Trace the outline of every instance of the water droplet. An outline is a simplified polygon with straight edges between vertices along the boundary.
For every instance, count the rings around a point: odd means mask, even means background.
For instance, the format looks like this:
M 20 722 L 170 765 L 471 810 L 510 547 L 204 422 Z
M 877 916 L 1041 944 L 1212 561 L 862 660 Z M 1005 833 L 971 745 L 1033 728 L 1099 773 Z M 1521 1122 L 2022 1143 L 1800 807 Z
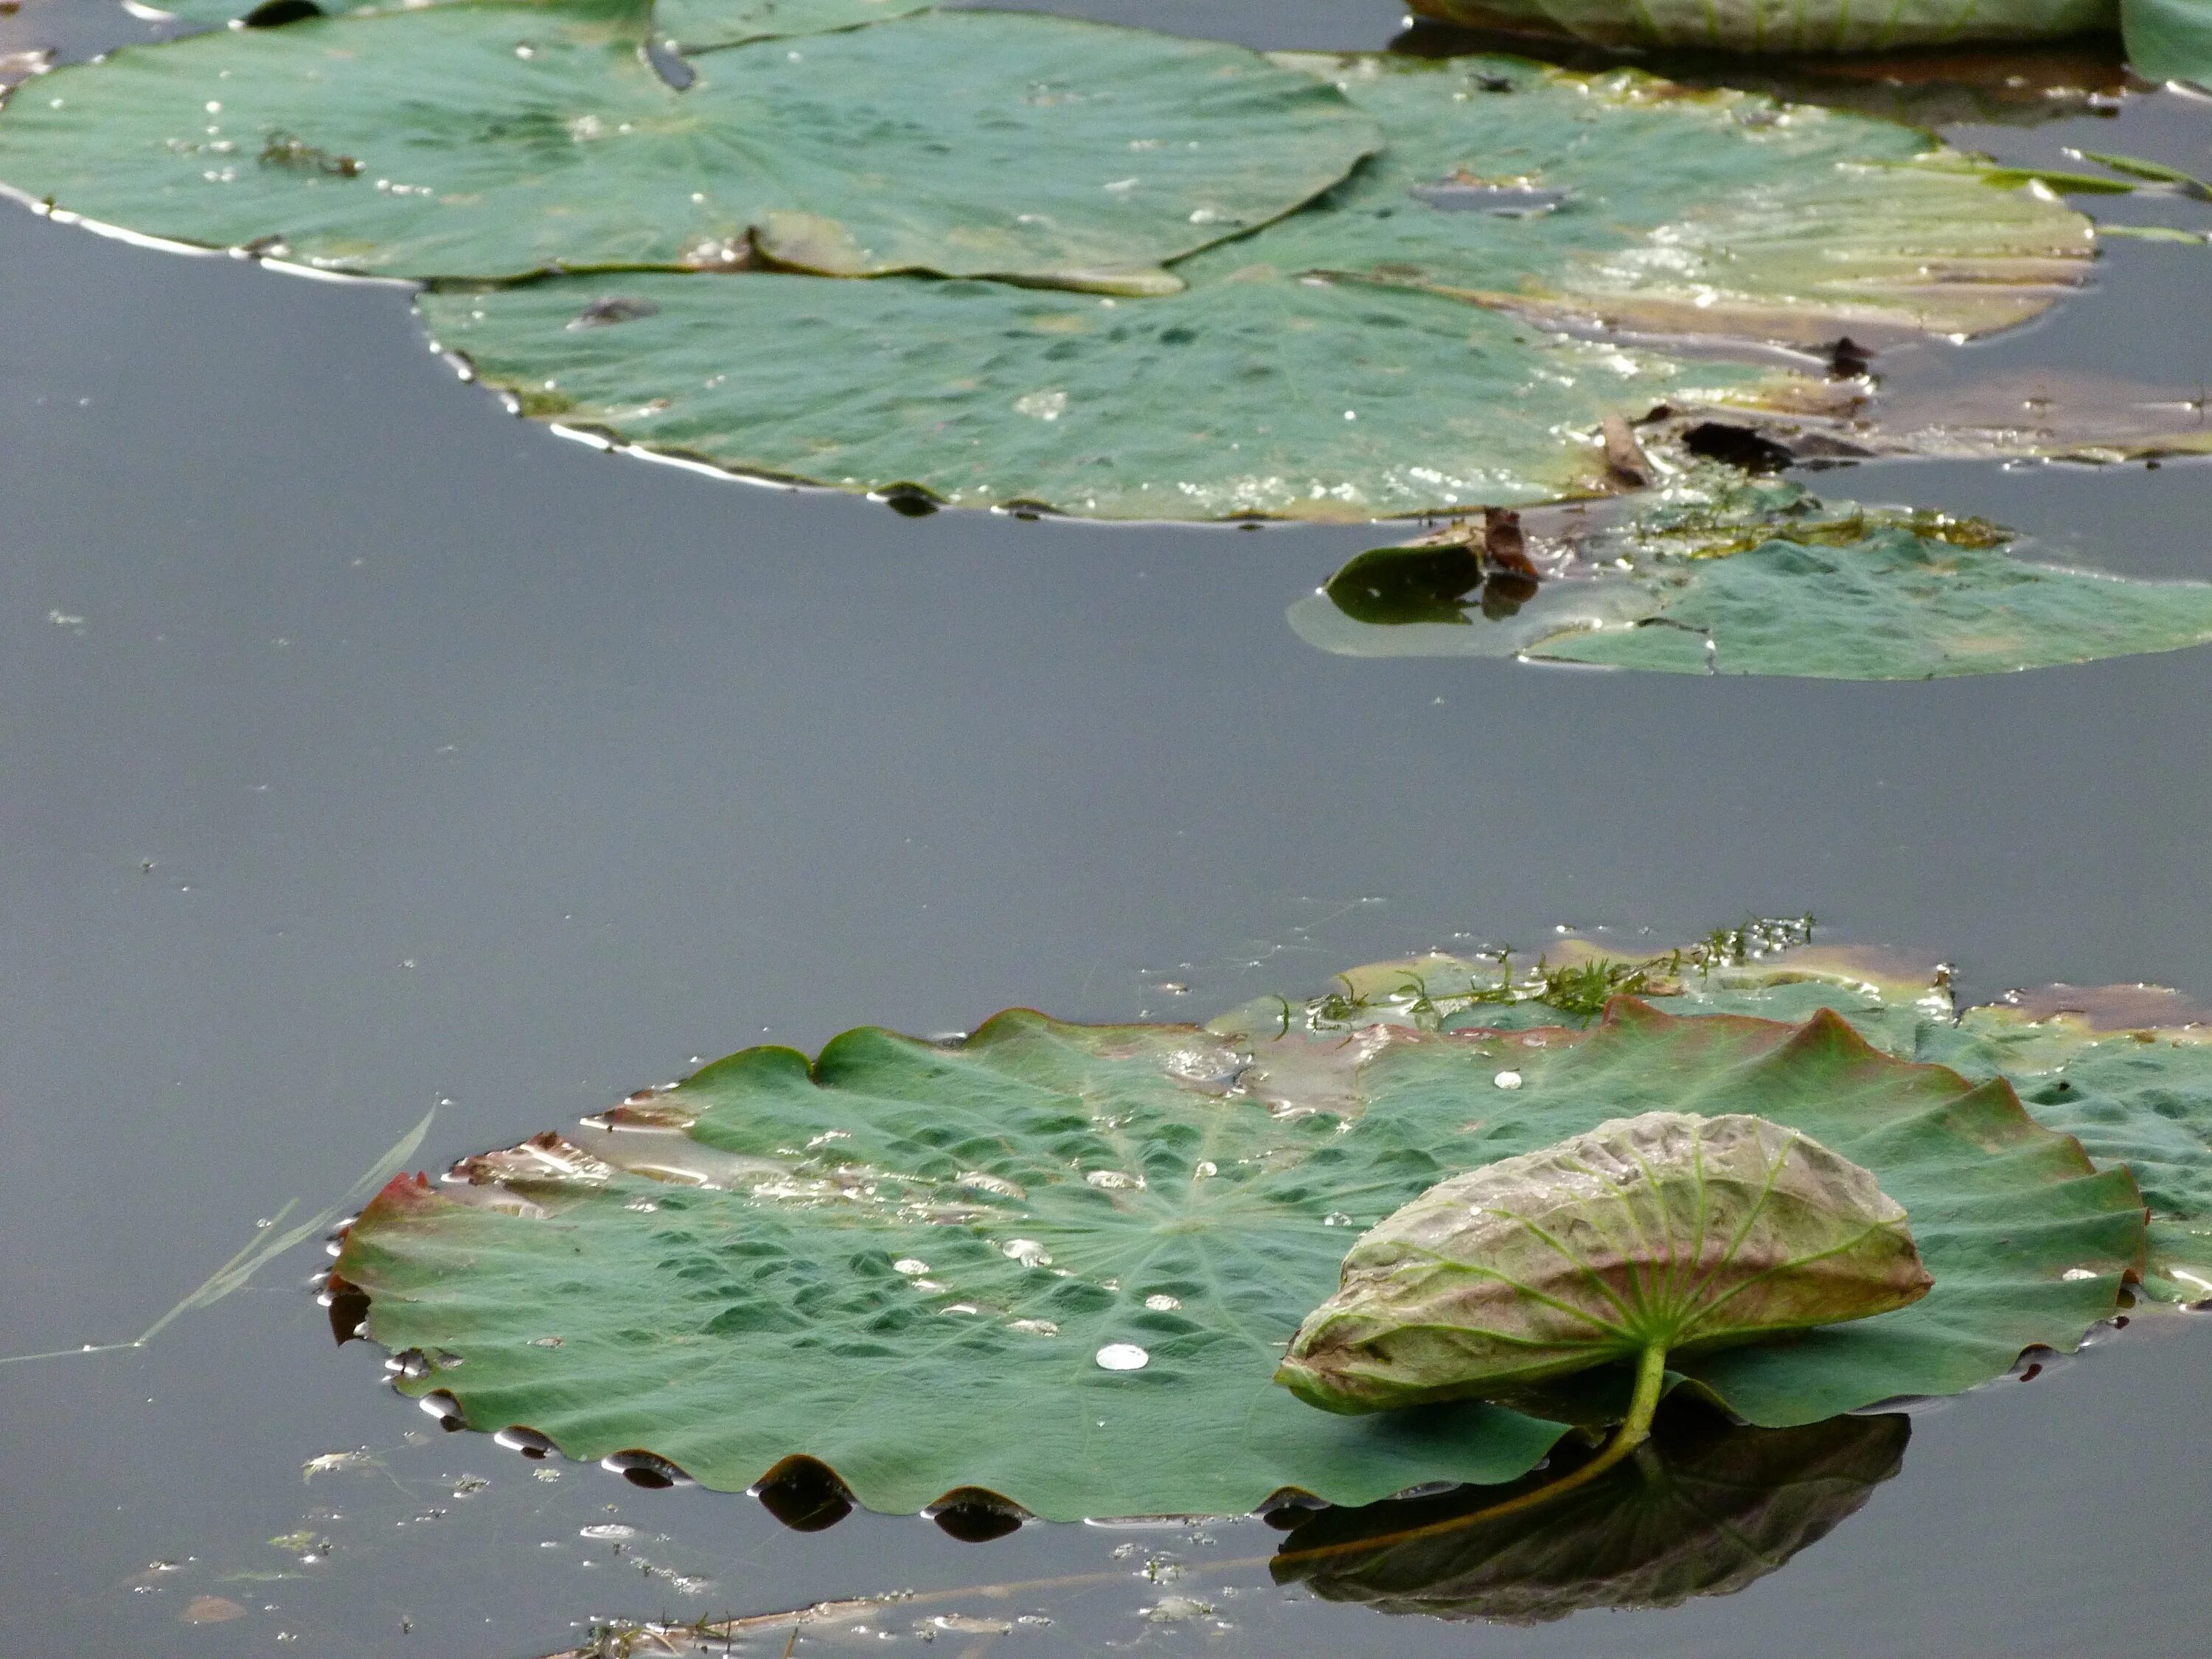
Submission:
M 1194 1181 L 1212 1178 L 1218 1175 L 1218 1165 L 1212 1160 L 1200 1160 L 1194 1168 Z
M 1009 1329 L 1024 1334 L 1055 1337 L 1060 1330 L 1057 1324 L 1048 1320 L 1021 1319 L 1010 1322 Z
M 1004 1255 L 1027 1267 L 1035 1268 L 1051 1265 L 1052 1258 L 1040 1242 L 1029 1239 L 1016 1238 L 1006 1242 L 1001 1247 Z
M 1179 1310 L 1182 1305 L 1177 1297 L 1164 1294 L 1154 1294 L 1146 1297 L 1145 1305 L 1148 1310 L 1158 1311 L 1169 1311 Z
M 1146 1349 L 1137 1345 L 1126 1343 L 1114 1343 L 1099 1347 L 1095 1355 L 1095 1361 L 1100 1368 L 1117 1371 L 1131 1371 L 1141 1369 L 1148 1364 L 1150 1356 Z
M 1494 1085 L 1502 1090 L 1514 1090 L 1522 1087 L 1522 1080 L 1521 1073 L 1511 1070 L 1504 1070 L 1498 1073 L 1493 1079 Z
M 2069 1281 L 2078 1281 L 2093 1279 L 2099 1277 L 2095 1271 L 2083 1267 L 2077 1267 L 2066 1269 L 2062 1275 L 2063 1279 Z
M 909 1277 L 927 1274 L 929 1271 L 928 1263 L 915 1258 L 908 1257 L 898 1260 L 892 1264 L 895 1272 Z
M 1142 1188 L 1146 1184 L 1142 1176 L 1109 1170 L 1098 1170 L 1087 1172 L 1085 1176 L 1086 1183 L 1094 1188 L 1109 1190 Z
M 1323 1224 L 1333 1227 L 1347 1227 L 1354 1224 L 1352 1218 L 1348 1213 L 1339 1212 L 1331 1212 L 1324 1217 Z

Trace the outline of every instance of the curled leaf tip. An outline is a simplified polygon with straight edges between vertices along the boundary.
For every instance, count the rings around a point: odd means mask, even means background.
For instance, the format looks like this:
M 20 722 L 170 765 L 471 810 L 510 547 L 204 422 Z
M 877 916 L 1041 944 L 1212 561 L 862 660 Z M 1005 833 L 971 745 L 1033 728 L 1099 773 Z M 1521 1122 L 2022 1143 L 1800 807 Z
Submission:
M 1304 1322 L 1275 1377 L 1304 1401 L 1334 1412 L 1364 1412 L 1463 1397 L 1508 1397 L 1585 1368 L 1646 1355 L 1707 1351 L 1892 1311 L 1917 1301 L 1933 1285 L 1899 1206 L 1867 1171 L 1801 1133 L 1747 1113 L 1713 1116 L 1656 1111 L 1610 1121 L 1553 1146 L 1448 1179 L 1397 1211 L 1357 1242 L 1344 1263 L 1339 1291 Z

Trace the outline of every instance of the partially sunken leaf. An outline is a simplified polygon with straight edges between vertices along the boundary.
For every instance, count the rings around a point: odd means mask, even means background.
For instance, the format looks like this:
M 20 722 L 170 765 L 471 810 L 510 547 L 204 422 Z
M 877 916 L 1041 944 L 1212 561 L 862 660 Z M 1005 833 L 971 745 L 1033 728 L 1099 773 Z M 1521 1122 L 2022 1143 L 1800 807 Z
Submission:
M 1663 1110 L 1606 1123 L 1540 1152 L 1510 1158 L 1441 1182 L 1367 1232 L 1346 1256 L 1340 1288 L 1304 1322 L 1276 1376 L 1302 1399 L 1333 1412 L 1370 1412 L 1469 1397 L 1499 1399 L 1568 1373 L 1659 1350 L 1680 1357 L 1890 1312 L 1924 1297 L 1930 1285 L 1899 1206 L 1882 1193 L 1872 1175 L 1799 1133 L 1745 1113 L 1708 1118 Z
M 1413 9 L 1421 15 L 1477 28 L 1526 29 L 1615 46 L 1704 47 L 1778 54 L 1856 52 L 1965 41 L 2053 39 L 2109 31 L 2124 7 L 2114 0 L 1901 0 L 1880 7 L 1853 5 L 1850 0 L 1805 0 L 1788 7 L 1712 4 L 1710 0 L 1413 0 Z
M 1601 1481 L 1508 1518 L 1462 1523 L 1459 1517 L 1500 1501 L 1491 1488 L 1326 1512 L 1289 1534 L 1271 1567 L 1278 1583 L 1302 1583 L 1323 1600 L 1358 1603 L 1385 1613 L 1532 1626 L 1587 1610 L 1673 1607 L 1694 1596 L 1735 1594 L 1777 1570 L 1863 1507 L 1878 1486 L 1898 1474 L 1911 1431 L 1905 1414 L 1848 1417 L 1779 1431 L 1732 1425 L 1711 1413 L 1671 1411 L 1630 1466 L 1614 1470 Z M 1555 1476 L 1529 1477 L 1529 1491 Z
M 1500 1482 L 1530 1468 L 1560 1425 L 1474 1402 L 1352 1418 L 1312 1412 L 1269 1380 L 1302 1316 L 1334 1289 L 1346 1241 L 1449 1176 L 1644 1111 L 1757 1112 L 1863 1164 L 1905 1206 L 1936 1288 L 1913 1307 L 1774 1346 L 1723 1350 L 1678 1364 L 1746 1419 L 1772 1425 L 1808 1421 L 1901 1394 L 1951 1392 L 2002 1374 L 2030 1344 L 2069 1349 L 2114 1305 L 2142 1247 L 2141 1200 L 2124 1172 L 2096 1176 L 2073 1142 L 2033 1125 L 2005 1088 L 1876 1054 L 1837 1023 L 1667 1018 L 1625 1002 L 1600 1026 L 1454 1033 L 1311 1027 L 1279 1003 L 1215 1026 L 1075 1027 L 1018 1012 L 942 1045 L 864 1029 L 833 1041 L 813 1064 L 787 1049 L 750 1049 L 574 1130 L 463 1164 L 449 1187 L 395 1183 L 349 1230 L 335 1271 L 372 1298 L 368 1334 L 386 1346 L 461 1362 L 408 1366 L 402 1386 L 483 1430 L 526 1425 L 574 1457 L 654 1452 L 714 1488 L 742 1490 L 788 1455 L 818 1457 L 871 1509 L 910 1512 L 961 1486 L 983 1487 L 1040 1516 L 1239 1512 L 1291 1486 L 1338 1504 L 1366 1503 L 1429 1480 Z
M 700 51 L 758 40 L 806 35 L 838 31 L 930 9 L 935 0 L 654 0 L 653 28 L 687 51 Z
M 1604 514 L 1567 514 L 1532 520 L 1527 532 L 1540 578 L 1486 568 L 1466 527 L 1361 555 L 1288 612 L 1291 629 L 1316 647 L 1342 655 L 1513 657 L 1655 671 L 1878 680 L 1993 673 L 2181 648 L 2212 641 L 2212 584 L 2117 577 L 2033 562 L 2008 551 L 2010 532 L 1930 512 L 1824 502 L 1789 482 L 1747 482 L 1727 470 L 1705 467 Z
M 550 269 L 726 267 L 757 249 L 783 264 L 841 276 L 920 269 L 1149 293 L 1178 287 L 1158 265 L 1276 217 L 1334 183 L 1377 143 L 1373 125 L 1331 90 L 1243 49 L 1059 18 L 1005 13 L 951 13 L 700 57 L 689 89 L 677 92 L 641 53 L 648 20 L 636 0 L 463 0 L 434 8 L 198 36 L 58 72 L 47 97 L 12 102 L 0 118 L 0 178 L 19 194 L 87 217 L 179 242 L 281 247 L 295 260 L 336 270 L 408 277 L 507 277 Z

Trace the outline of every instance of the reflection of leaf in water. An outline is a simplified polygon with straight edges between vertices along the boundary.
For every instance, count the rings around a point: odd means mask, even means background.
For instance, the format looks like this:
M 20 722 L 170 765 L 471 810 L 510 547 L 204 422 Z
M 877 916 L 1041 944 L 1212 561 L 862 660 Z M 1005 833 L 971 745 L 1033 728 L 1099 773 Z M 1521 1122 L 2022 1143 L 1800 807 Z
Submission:
M 1272 1567 L 1278 1583 L 1302 1583 L 1324 1600 L 1361 1602 L 1383 1612 L 1522 1624 L 1548 1622 L 1588 1608 L 1673 1607 L 1692 1596 L 1733 1594 L 1776 1570 L 1853 1514 L 1900 1468 L 1911 1427 L 1905 1416 L 1845 1417 L 1778 1431 L 1735 1425 L 1687 1401 L 1670 1409 L 1635 1457 L 1591 1486 L 1505 1518 L 1468 1524 L 1462 1518 L 1543 1484 L 1554 1472 L 1528 1478 L 1505 1492 L 1486 1488 L 1322 1513 L 1290 1534 Z

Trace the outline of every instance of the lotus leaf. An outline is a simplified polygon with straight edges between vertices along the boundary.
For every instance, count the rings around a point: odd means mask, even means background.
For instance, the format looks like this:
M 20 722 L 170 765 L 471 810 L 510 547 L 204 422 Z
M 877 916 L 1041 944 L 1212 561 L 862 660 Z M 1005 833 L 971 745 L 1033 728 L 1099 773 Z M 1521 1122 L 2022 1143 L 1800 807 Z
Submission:
M 1630 1468 L 1508 1522 L 1466 1518 L 1497 1498 L 1481 1489 L 1323 1513 L 1290 1533 L 1272 1566 L 1277 1582 L 1302 1583 L 1325 1600 L 1362 1603 L 1382 1612 L 1524 1625 L 1553 1621 L 1581 1610 L 1672 1607 L 1693 1596 L 1733 1594 L 1774 1571 L 1862 1508 L 1879 1485 L 1896 1475 L 1911 1434 L 1910 1419 L 1901 1414 L 1848 1417 L 1779 1431 L 1730 1425 L 1710 1413 L 1671 1412 Z
M 1541 1151 L 1508 1158 L 1440 1182 L 1364 1234 L 1345 1259 L 1340 1288 L 1302 1323 L 1276 1377 L 1308 1402 L 1334 1412 L 1368 1412 L 1468 1397 L 1499 1398 L 1572 1371 L 1656 1352 L 1676 1358 L 1890 1312 L 1921 1299 L 1931 1284 L 1899 1207 L 1866 1171 L 1802 1133 L 1744 1113 L 1710 1118 L 1658 1110 L 1603 1124 Z
M 1335 182 L 1377 142 L 1373 125 L 1331 90 L 1243 49 L 1053 17 L 1010 13 L 930 13 L 878 27 L 704 55 L 680 94 L 640 54 L 647 18 L 637 0 L 462 0 L 430 9 L 202 35 L 58 72 L 0 115 L 0 175 L 18 194 L 176 242 L 276 247 L 311 265 L 384 276 L 507 277 L 550 269 L 726 266 L 758 250 L 782 264 L 836 276 L 924 269 L 1144 293 L 1179 287 L 1158 264 L 1270 220 Z
M 2212 584 L 2115 577 L 2023 560 L 2005 549 L 2010 532 L 1936 514 L 1822 502 L 1789 482 L 1752 482 L 1707 467 L 1674 480 L 1615 520 L 1562 518 L 1533 526 L 1549 580 L 1486 572 L 1463 529 L 1361 555 L 1288 612 L 1292 630 L 1317 647 L 1343 655 L 1513 657 L 1666 672 L 1878 680 L 1991 673 L 2182 648 L 2212 641 Z
M 1476 28 L 1531 29 L 1613 46 L 1698 47 L 1773 53 L 1856 52 L 1974 40 L 2053 39 L 2111 29 L 2135 0 L 1900 0 L 1879 7 L 1855 7 L 1846 0 L 1412 0 L 1416 13 Z
M 759 40 L 791 37 L 838 31 L 931 9 L 936 0 L 653 0 L 653 32 L 687 50 L 701 50 Z M 252 19 L 277 7 L 288 10 L 303 0 L 270 0 L 258 6 L 250 0 L 171 0 L 161 9 L 198 22 L 219 23 L 240 17 Z M 357 11 L 415 9 L 453 0 L 304 0 L 326 15 Z
M 1250 515 L 1355 521 L 1482 501 L 1538 501 L 1608 488 L 1595 435 L 1605 416 L 1663 402 L 1723 407 L 1790 395 L 1784 374 L 1541 335 L 1507 317 L 1425 294 L 1330 286 L 1255 264 L 1170 298 L 1131 304 L 984 283 L 880 282 L 836 285 L 775 274 L 557 281 L 481 294 L 428 293 L 417 303 L 434 337 L 492 386 L 512 390 L 523 412 L 742 471 L 865 491 L 915 485 L 948 505 L 1028 504 L 1098 519 L 1202 520 Z M 629 317 L 618 328 L 583 325 L 606 317 Z M 1267 235 L 1239 246 L 1263 255 Z
M 1644 75 L 1577 76 L 1503 58 L 1398 66 L 1376 58 L 1280 58 L 1327 73 L 1385 129 L 1390 150 L 1320 203 L 1262 231 L 1176 264 L 1190 290 L 1167 301 L 1116 308 L 990 285 L 908 282 L 831 293 L 771 275 L 744 274 L 741 293 L 675 276 L 423 296 L 433 333 L 532 412 L 741 471 L 870 490 L 910 484 L 955 505 L 1029 504 L 1095 517 L 1206 519 L 1251 514 L 1347 520 L 1589 495 L 1614 488 L 1597 439 L 1607 416 L 1639 416 L 1656 405 L 1775 410 L 1832 403 L 1827 389 L 1773 368 L 1761 341 L 1922 327 L 1967 334 L 2031 316 L 2077 275 L 2089 250 L 2087 222 L 2027 191 L 1990 189 L 1974 167 L 1906 129 L 1736 94 L 1692 94 Z M 1741 337 L 1737 361 L 1698 361 L 1556 332 L 1553 325 L 1594 319 Z M 1449 182 L 1485 156 L 1546 182 L 1500 187 L 1496 213 L 1460 200 L 1493 187 Z M 574 326 L 604 301 L 642 319 L 616 331 Z
M 1902 1394 L 1954 1391 L 2002 1373 L 2031 1343 L 2069 1349 L 2113 1306 L 2142 1250 L 2142 1202 L 2125 1171 L 2094 1174 L 2074 1142 L 2033 1124 L 2006 1087 L 1879 1055 L 1829 1016 L 1799 1028 L 1752 1018 L 1671 1018 L 1625 1001 L 1599 1026 L 1510 1033 L 1290 1030 L 1280 1004 L 1212 1026 L 1073 1027 L 1024 1012 L 999 1016 L 963 1042 L 927 1043 L 866 1029 L 834 1040 L 812 1064 L 787 1048 L 750 1049 L 570 1132 L 464 1163 L 451 1186 L 394 1182 L 349 1231 L 335 1272 L 371 1297 L 368 1334 L 410 1357 L 400 1386 L 479 1427 L 531 1426 L 573 1456 L 647 1449 L 719 1489 L 743 1488 L 793 1454 L 823 1459 L 869 1508 L 910 1511 L 961 1486 L 983 1486 L 1042 1516 L 1243 1511 L 1285 1486 L 1357 1504 L 1431 1480 L 1498 1482 L 1526 1472 L 1558 1436 L 1559 1424 L 1474 1402 L 1352 1418 L 1311 1411 L 1268 1381 L 1301 1317 L 1334 1288 L 1346 1240 L 1448 1176 L 1649 1109 L 1759 1113 L 1861 1163 L 1905 1206 L 1936 1288 L 1916 1306 L 1798 1340 L 1684 1359 L 1680 1366 L 1751 1421 L 1795 1424 Z
M 686 51 L 700 51 L 763 39 L 782 38 L 839 31 L 929 9 L 936 0 L 656 0 L 653 12 L 654 31 L 669 38 Z
M 2130 64 L 2141 75 L 2154 81 L 2183 81 L 2212 88 L 2212 6 L 2204 0 L 2121 0 L 2120 15 Z
M 1284 270 L 1336 271 L 1390 284 L 1423 287 L 1523 315 L 1537 325 L 1602 325 L 1651 333 L 1825 343 L 1848 331 L 1863 344 L 1910 333 L 1973 336 L 2027 320 L 2086 276 L 2094 246 L 2087 220 L 2031 191 L 1992 187 L 1993 170 L 1905 126 L 1734 90 L 1693 91 L 1638 71 L 1579 74 L 1499 57 L 1431 60 L 1382 55 L 1279 55 L 1332 82 L 1383 125 L 1389 149 L 1310 210 L 1283 223 L 1267 239 L 1266 258 Z

